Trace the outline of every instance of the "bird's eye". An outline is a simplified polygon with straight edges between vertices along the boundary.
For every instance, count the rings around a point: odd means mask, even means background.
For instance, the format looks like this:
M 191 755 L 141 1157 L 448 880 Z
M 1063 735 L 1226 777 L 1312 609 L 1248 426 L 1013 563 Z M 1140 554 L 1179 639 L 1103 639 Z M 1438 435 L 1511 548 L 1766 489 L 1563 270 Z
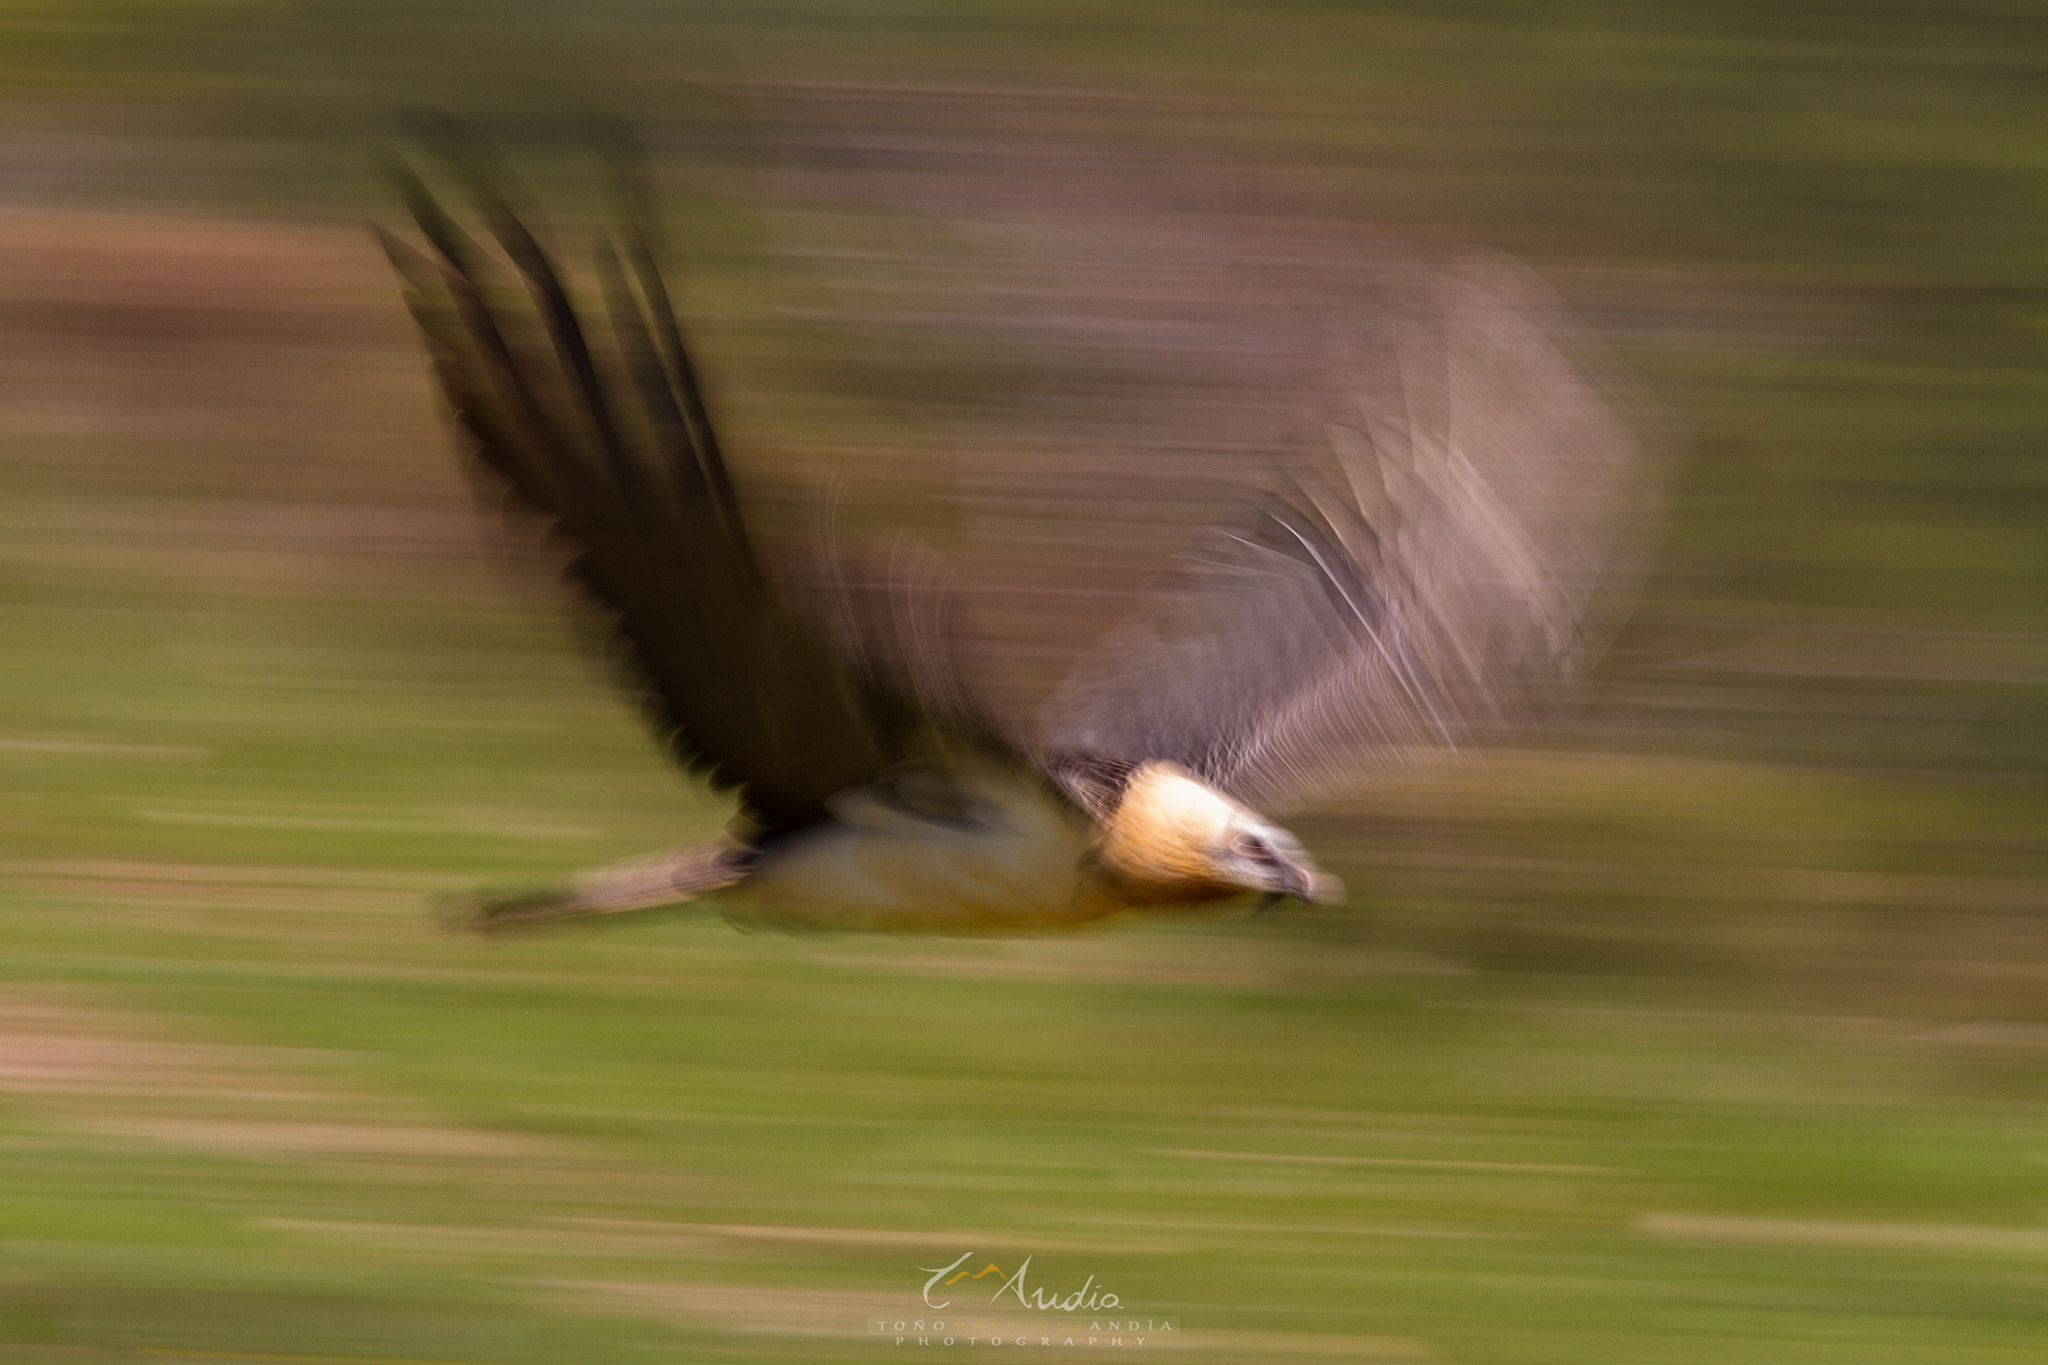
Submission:
M 1231 842 L 1231 851 L 1237 856 L 1261 863 L 1275 863 L 1277 859 L 1270 845 L 1265 841 L 1256 837 L 1247 835 L 1236 835 Z

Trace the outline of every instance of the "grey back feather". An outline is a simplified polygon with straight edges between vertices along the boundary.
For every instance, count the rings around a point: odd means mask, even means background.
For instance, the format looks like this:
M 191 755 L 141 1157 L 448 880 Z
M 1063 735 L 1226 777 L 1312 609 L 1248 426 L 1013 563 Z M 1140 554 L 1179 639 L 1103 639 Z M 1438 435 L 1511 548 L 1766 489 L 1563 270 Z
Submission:
M 1141 608 L 1081 658 L 1039 712 L 1042 741 L 1049 750 L 1080 749 L 1127 761 L 1174 760 L 1264 811 L 1279 811 L 1336 792 L 1421 752 L 1443 753 L 1532 718 L 1595 660 L 1622 617 L 1645 563 L 1660 463 L 1609 369 L 1557 297 L 1507 258 L 1475 255 L 1444 266 L 1414 266 L 1388 275 L 1367 318 L 1331 327 L 1318 393 L 1308 405 L 1306 440 L 1245 519 L 1213 530 L 1175 565 Z

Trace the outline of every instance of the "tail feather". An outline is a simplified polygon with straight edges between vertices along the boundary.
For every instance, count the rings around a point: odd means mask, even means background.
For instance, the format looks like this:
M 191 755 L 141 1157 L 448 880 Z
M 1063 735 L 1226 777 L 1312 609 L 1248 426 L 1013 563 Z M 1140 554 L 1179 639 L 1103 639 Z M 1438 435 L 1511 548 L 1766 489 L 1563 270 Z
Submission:
M 552 886 L 507 893 L 480 892 L 451 898 L 442 905 L 442 918 L 450 927 L 481 932 L 497 932 L 559 922 L 665 909 L 740 882 L 753 868 L 754 850 L 722 839 L 679 847 L 591 869 Z

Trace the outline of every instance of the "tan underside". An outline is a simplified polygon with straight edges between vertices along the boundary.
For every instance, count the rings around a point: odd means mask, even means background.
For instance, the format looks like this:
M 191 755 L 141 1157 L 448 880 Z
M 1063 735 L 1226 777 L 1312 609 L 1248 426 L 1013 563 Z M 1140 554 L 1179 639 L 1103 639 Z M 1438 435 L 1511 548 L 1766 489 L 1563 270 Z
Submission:
M 1089 825 L 1027 773 L 983 772 L 962 782 L 985 807 L 984 817 L 967 826 L 918 818 L 862 793 L 850 793 L 835 805 L 836 821 L 773 851 L 754 874 L 723 899 L 733 919 L 777 928 L 975 935 L 1060 930 L 1141 906 L 1193 904 L 1238 892 L 1186 874 L 1189 864 L 1170 862 L 1171 831 L 1149 837 L 1155 865 L 1111 861 Z

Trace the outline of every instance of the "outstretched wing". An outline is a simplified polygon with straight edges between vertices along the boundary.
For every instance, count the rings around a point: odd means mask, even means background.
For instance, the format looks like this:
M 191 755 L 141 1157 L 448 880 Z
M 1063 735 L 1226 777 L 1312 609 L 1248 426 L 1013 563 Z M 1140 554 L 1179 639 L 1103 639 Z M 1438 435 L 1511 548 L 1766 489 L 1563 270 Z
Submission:
M 1179 560 L 1147 605 L 1082 658 L 1040 712 L 1046 745 L 1127 761 L 1174 760 L 1264 810 L 1280 810 L 1338 790 L 1419 750 L 1458 749 L 1485 732 L 1528 719 L 1550 691 L 1590 666 L 1619 622 L 1646 558 L 1649 504 L 1658 481 L 1656 463 L 1596 372 L 1587 342 L 1560 302 L 1521 267 L 1485 256 L 1442 268 L 1417 267 L 1386 282 L 1373 317 L 1332 331 L 1310 453 L 1287 463 L 1252 513 Z
M 407 167 L 395 168 L 429 252 L 423 253 L 378 230 L 431 350 L 441 387 L 480 464 L 500 483 L 550 521 L 573 548 L 568 573 L 607 615 L 629 671 L 644 683 L 646 711 L 678 761 L 723 788 L 736 789 L 743 809 L 768 832 L 822 818 L 829 795 L 873 778 L 887 763 L 892 740 L 877 697 L 788 613 L 766 578 L 748 535 L 659 266 L 648 178 L 637 149 L 622 143 L 618 161 L 623 253 L 602 242 L 596 255 L 609 327 L 587 328 L 557 267 L 533 230 L 510 208 L 487 152 L 451 124 L 428 127 L 429 144 L 471 195 L 497 252 L 469 237 Z

